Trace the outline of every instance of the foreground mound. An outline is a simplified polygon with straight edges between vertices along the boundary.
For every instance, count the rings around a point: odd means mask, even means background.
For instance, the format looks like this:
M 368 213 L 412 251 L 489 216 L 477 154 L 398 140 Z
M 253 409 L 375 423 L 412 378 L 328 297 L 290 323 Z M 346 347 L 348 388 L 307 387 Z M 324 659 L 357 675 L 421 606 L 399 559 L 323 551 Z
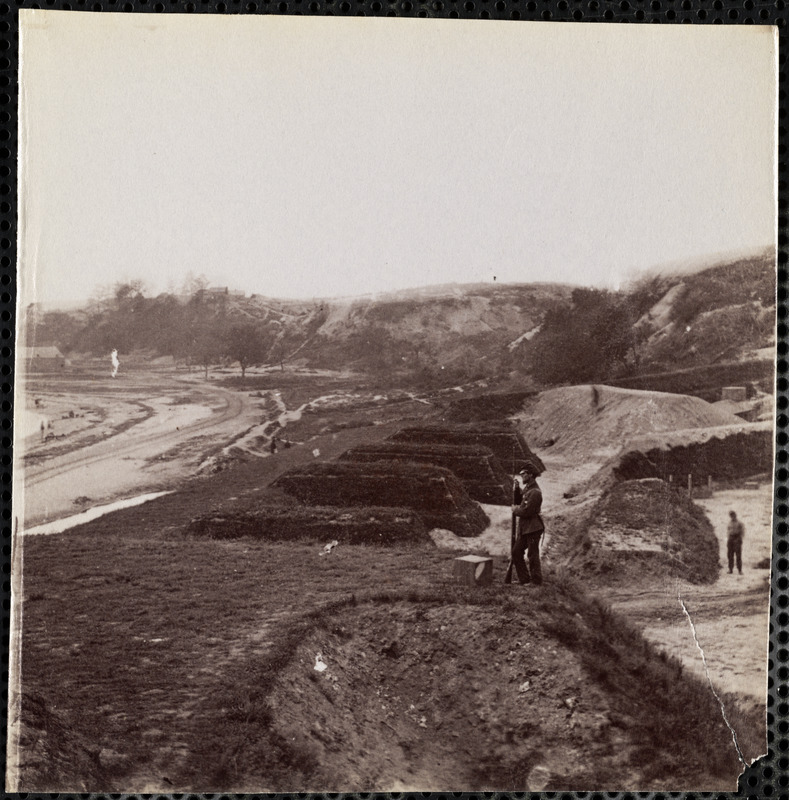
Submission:
M 476 536 L 486 528 L 489 521 L 483 510 L 471 500 L 459 480 L 448 470 L 424 464 L 403 464 L 391 461 L 381 461 L 366 463 L 344 462 L 327 463 L 322 462 L 294 468 L 280 476 L 273 485 L 296 497 L 303 504 L 319 506 L 364 506 L 405 507 L 417 512 L 429 528 L 445 528 L 461 536 Z
M 231 539 L 246 536 L 271 540 L 294 540 L 303 539 L 334 540 L 344 544 L 367 544 L 390 545 L 430 541 L 425 524 L 418 514 L 407 508 L 377 507 L 354 508 L 320 507 L 292 507 L 272 506 L 250 511 L 215 514 L 193 519 L 189 527 L 191 532 L 217 539 Z
M 620 447 L 624 440 L 649 433 L 735 424 L 741 424 L 742 420 L 696 397 L 666 393 L 641 391 L 603 386 L 584 385 L 558 388 L 541 393 L 537 401 L 525 412 L 518 417 L 521 428 L 537 446 L 554 448 L 559 453 L 578 456 L 593 453 L 611 453 Z
M 127 765 L 119 754 L 107 748 L 101 748 L 73 729 L 63 717 L 36 692 L 28 692 L 22 700 L 23 712 L 17 740 L 20 753 L 24 754 L 23 758 L 12 758 L 7 777 L 15 779 L 19 785 L 34 791 L 49 792 L 58 787 L 68 786 L 73 791 L 87 792 L 108 784 L 114 774 Z M 18 707 L 12 710 L 15 714 L 19 712 Z
M 471 445 L 489 448 L 496 456 L 505 469 L 512 469 L 513 473 L 517 472 L 529 463 L 536 465 L 542 473 L 545 469 L 543 463 L 530 449 L 525 439 L 512 423 L 504 421 L 479 423 L 405 428 L 392 435 L 387 441 L 404 442 L 437 445 Z
M 426 444 L 419 442 L 385 442 L 377 444 L 364 445 L 348 450 L 339 457 L 343 461 L 366 462 L 388 460 L 431 464 L 448 469 L 459 478 L 471 498 L 482 503 L 505 505 L 510 503 L 510 479 L 499 461 L 489 448 L 476 446 Z
M 630 584 L 647 574 L 652 578 L 658 576 L 679 577 L 695 583 L 710 583 L 717 579 L 719 571 L 719 545 L 712 526 L 703 511 L 678 490 L 659 479 L 641 479 L 614 484 L 600 499 L 587 519 L 587 529 L 575 544 L 569 562 L 579 574 L 587 576 L 593 574 L 605 579 L 606 583 L 625 581 Z
M 276 673 L 265 663 L 256 664 L 216 702 L 227 708 L 248 685 L 255 691 L 230 739 L 208 732 L 243 776 L 224 774 L 227 787 L 264 786 L 269 790 L 394 791 L 523 791 L 604 789 L 734 789 L 740 764 L 716 699 L 705 682 L 684 674 L 681 665 L 657 651 L 601 603 L 583 595 L 570 581 L 563 581 L 536 593 L 520 591 L 463 593 L 446 588 L 407 597 L 387 593 L 319 613 L 312 626 L 294 630 L 278 656 Z M 746 726 L 739 717 L 733 721 L 743 740 Z

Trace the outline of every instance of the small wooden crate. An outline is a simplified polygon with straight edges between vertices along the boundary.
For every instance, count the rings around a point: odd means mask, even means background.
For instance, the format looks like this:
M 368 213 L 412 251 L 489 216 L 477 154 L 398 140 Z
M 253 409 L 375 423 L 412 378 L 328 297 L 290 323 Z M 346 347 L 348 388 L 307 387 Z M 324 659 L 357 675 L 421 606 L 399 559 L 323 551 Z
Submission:
M 470 555 L 459 557 L 454 560 L 453 571 L 453 575 L 456 582 L 471 586 L 486 586 L 491 584 L 493 579 L 493 559 L 489 557 Z

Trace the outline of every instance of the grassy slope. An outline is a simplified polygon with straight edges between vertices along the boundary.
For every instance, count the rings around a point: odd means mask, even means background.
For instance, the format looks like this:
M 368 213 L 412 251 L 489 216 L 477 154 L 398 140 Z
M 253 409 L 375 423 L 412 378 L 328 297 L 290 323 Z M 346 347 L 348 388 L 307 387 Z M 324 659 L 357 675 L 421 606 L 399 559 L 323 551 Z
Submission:
M 110 748 L 123 757 L 91 789 L 122 791 L 172 787 L 184 790 L 224 790 L 244 788 L 292 789 L 331 775 L 281 735 L 268 698 L 300 646 L 315 629 L 332 626 L 333 612 L 352 604 L 409 602 L 419 605 L 490 606 L 495 614 L 531 620 L 559 651 L 574 652 L 582 662 L 586 681 L 605 694 L 616 727 L 626 732 L 634 750 L 622 766 L 631 771 L 649 763 L 645 781 L 677 779 L 672 785 L 731 786 L 739 767 L 709 688 L 682 675 L 679 665 L 659 657 L 635 632 L 561 576 L 554 576 L 538 596 L 497 583 L 487 591 L 464 590 L 449 583 L 452 556 L 429 547 L 387 548 L 343 546 L 326 559 L 317 555 L 321 542 L 277 544 L 242 539 L 230 542 L 195 540 L 174 532 L 165 538 L 148 526 L 127 527 L 30 540 L 26 548 L 24 684 L 53 708 L 75 737 L 97 749 Z M 53 775 L 46 764 L 29 764 L 26 789 L 71 788 L 77 779 L 62 763 Z M 601 773 L 560 775 L 567 788 L 600 779 L 614 786 L 618 754 Z M 489 753 L 484 782 L 504 780 L 506 752 L 500 765 Z M 460 683 L 443 704 L 468 703 L 468 687 Z M 502 635 L 496 626 L 488 626 L 493 639 Z

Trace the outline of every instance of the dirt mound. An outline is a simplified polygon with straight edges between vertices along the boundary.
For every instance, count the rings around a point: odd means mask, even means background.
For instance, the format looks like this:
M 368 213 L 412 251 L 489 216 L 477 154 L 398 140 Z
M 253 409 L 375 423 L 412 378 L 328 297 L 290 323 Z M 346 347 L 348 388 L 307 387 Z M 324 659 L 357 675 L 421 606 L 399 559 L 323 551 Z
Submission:
M 559 453 L 568 455 L 611 454 L 620 448 L 624 441 L 636 436 L 657 432 L 735 424 L 742 422 L 736 416 L 727 413 L 696 397 L 665 393 L 633 390 L 600 385 L 585 385 L 558 388 L 541 393 L 537 401 L 518 417 L 520 429 L 539 447 L 553 447 Z
M 710 476 L 717 482 L 734 482 L 771 470 L 773 442 L 771 422 L 749 424 L 741 422 L 737 425 L 685 430 L 635 438 L 625 443 L 621 451 L 612 457 L 588 480 L 571 488 L 571 495 L 578 495 L 588 491 L 601 492 L 613 486 L 616 482 L 646 478 L 655 478 L 674 483 L 679 487 L 686 487 L 688 474 L 692 475 L 693 486 L 705 486 Z
M 659 442 L 649 439 L 633 441 L 617 461 L 612 472 L 618 480 L 654 477 L 666 480 L 672 475 L 675 482 L 686 485 L 688 473 L 692 475 L 694 485 L 705 485 L 709 476 L 718 481 L 732 481 L 768 471 L 772 462 L 773 444 L 772 423 L 756 427 L 741 425 L 735 428 L 721 428 L 666 436 Z
M 426 426 L 405 428 L 389 437 L 388 441 L 443 445 L 471 445 L 489 448 L 496 456 L 504 468 L 517 472 L 529 463 L 536 465 L 540 471 L 544 471 L 544 466 L 540 459 L 531 451 L 525 439 L 513 424 L 507 421 L 435 426 Z
M 319 506 L 357 506 L 410 508 L 418 513 L 429 528 L 445 528 L 461 536 L 473 536 L 483 532 L 489 521 L 483 510 L 471 500 L 459 480 L 448 470 L 424 464 L 403 464 L 391 461 L 365 463 L 345 462 L 321 462 L 294 468 L 280 476 L 273 485 L 296 497 L 303 504 Z
M 280 678 L 270 700 L 278 736 L 295 743 L 302 766 L 314 769 L 306 787 L 350 791 L 537 790 L 571 782 L 586 772 L 600 775 L 614 768 L 614 754 L 630 748 L 627 735 L 612 724 L 610 703 L 597 687 L 588 685 L 579 657 L 558 643 L 530 616 L 505 615 L 495 607 L 452 605 L 419 608 L 402 603 L 344 611 L 335 617 L 329 630 L 318 631 L 302 646 Z M 572 765 L 560 763 L 559 753 L 567 753 L 571 737 L 577 757 Z M 317 652 L 327 667 L 323 675 L 314 669 Z
M 216 539 L 232 539 L 247 536 L 271 540 L 315 539 L 321 541 L 336 540 L 340 543 L 390 545 L 430 541 L 424 521 L 412 509 L 385 507 L 346 508 L 328 507 L 291 507 L 271 506 L 252 511 L 233 513 L 211 514 L 193 519 L 188 529 L 193 533 Z
M 388 460 L 431 464 L 448 469 L 459 478 L 471 498 L 481 503 L 509 505 L 511 480 L 499 461 L 489 448 L 476 446 L 444 445 L 404 442 L 385 442 L 378 444 L 363 445 L 349 450 L 340 456 L 340 460 L 362 462 Z
M 689 500 L 681 491 L 657 478 L 621 482 L 612 486 L 594 506 L 570 554 L 569 563 L 574 572 L 586 576 L 595 575 L 607 584 L 625 582 L 630 584 L 647 574 L 653 579 L 657 576 L 680 577 L 694 583 L 711 583 L 717 579 L 720 567 L 718 542 L 712 526 L 702 509 Z
M 655 650 L 610 611 L 566 582 L 539 593 L 476 593 L 473 599 L 450 591 L 428 599 L 380 598 L 326 612 L 313 629 L 304 631 L 270 686 L 267 697 L 250 706 L 249 715 L 266 719 L 264 743 L 240 731 L 240 753 L 249 785 L 264 785 L 271 791 L 288 789 L 348 791 L 524 791 L 601 789 L 734 788 L 739 764 L 716 700 L 702 681 L 683 675 L 680 665 Z M 270 748 L 281 755 L 276 779 L 264 755 Z M 699 747 L 698 729 L 706 731 Z

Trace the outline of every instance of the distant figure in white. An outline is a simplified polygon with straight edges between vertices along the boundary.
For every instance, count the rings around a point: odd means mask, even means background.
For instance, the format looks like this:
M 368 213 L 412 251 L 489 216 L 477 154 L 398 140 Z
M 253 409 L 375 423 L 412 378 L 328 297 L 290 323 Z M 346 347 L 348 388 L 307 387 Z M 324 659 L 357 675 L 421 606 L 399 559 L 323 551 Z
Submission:
M 117 349 L 113 349 L 111 354 L 112 370 L 111 377 L 114 378 L 116 377 L 120 364 L 118 357 Z

